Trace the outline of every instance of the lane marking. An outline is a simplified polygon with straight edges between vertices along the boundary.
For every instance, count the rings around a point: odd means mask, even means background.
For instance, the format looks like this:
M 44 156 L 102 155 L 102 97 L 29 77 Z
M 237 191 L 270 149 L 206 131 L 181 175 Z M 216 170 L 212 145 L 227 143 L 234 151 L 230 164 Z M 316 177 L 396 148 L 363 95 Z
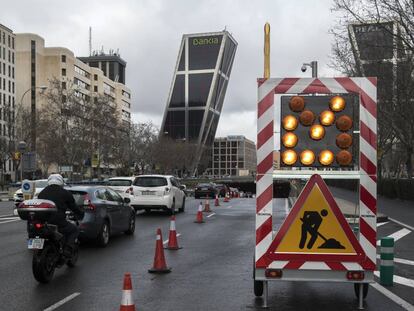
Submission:
M 0 221 L 0 224 L 3 224 L 13 222 L 19 221 L 21 219 L 14 219 L 14 220 Z
M 233 207 L 230 205 L 226 207 L 229 208 L 229 209 Z
M 289 213 L 289 202 L 287 197 L 285 200 L 285 215 L 288 215 Z
M 400 258 L 394 258 L 394 262 L 408 265 L 413 265 L 414 267 L 414 261 Z M 380 255 L 377 255 L 377 259 L 380 259 Z
M 401 307 L 408 311 L 414 311 L 414 306 L 409 303 L 393 293 L 379 284 L 375 282 L 376 283 L 371 283 L 370 285 L 385 296 L 387 297 Z
M 66 303 L 75 298 L 81 294 L 80 292 L 76 292 L 72 294 L 56 303 L 45 309 L 43 310 L 46 311 L 51 311 L 56 309 Z
M 383 226 L 384 225 L 390 222 L 388 222 L 387 220 L 387 222 L 377 223 L 377 227 Z
M 388 217 L 390 220 L 400 225 L 413 231 L 414 231 L 414 227 L 411 226 L 397 220 L 393 218 Z
M 411 233 L 412 231 L 405 228 L 402 229 L 392 234 L 387 236 L 388 237 L 394 238 L 394 242 L 395 242 L 407 235 Z M 377 240 L 377 246 L 380 246 L 380 240 Z
M 213 216 L 217 214 L 215 213 L 213 213 L 207 216 L 206 217 L 208 218 Z
M 164 241 L 163 244 L 165 244 L 169 242 L 169 239 L 168 239 Z M 177 237 L 181 236 L 181 233 L 177 233 L 176 235 Z
M 410 287 L 414 288 L 414 280 L 403 277 L 396 275 L 394 275 L 393 278 L 394 283 L 396 283 Z M 374 275 L 378 277 L 380 277 L 380 272 L 378 271 L 374 271 Z

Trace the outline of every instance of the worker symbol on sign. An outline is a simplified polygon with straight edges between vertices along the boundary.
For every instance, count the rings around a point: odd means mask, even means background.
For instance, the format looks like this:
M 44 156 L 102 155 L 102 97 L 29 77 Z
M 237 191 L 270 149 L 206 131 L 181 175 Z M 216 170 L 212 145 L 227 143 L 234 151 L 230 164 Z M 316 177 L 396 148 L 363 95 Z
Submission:
M 341 245 L 341 243 L 333 238 L 327 239 L 318 231 L 322 223 L 324 217 L 328 216 L 328 212 L 326 209 L 322 209 L 320 212 L 316 211 L 305 211 L 302 218 L 299 219 L 302 221 L 301 232 L 301 238 L 299 244 L 299 248 L 303 249 L 308 239 L 308 235 L 310 235 L 310 238 L 306 246 L 308 249 L 312 249 L 318 237 L 321 237 L 325 242 L 317 248 L 332 249 L 344 249 L 345 247 Z

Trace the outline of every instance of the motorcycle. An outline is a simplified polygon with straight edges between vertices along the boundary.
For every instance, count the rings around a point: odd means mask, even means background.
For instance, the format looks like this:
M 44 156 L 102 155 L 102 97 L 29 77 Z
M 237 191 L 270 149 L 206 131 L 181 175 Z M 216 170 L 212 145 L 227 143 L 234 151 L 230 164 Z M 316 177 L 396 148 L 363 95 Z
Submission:
M 71 253 L 64 252 L 66 243 L 64 235 L 59 232 L 57 226 L 47 222 L 49 218 L 57 212 L 57 208 L 54 202 L 47 200 L 33 199 L 24 201 L 18 206 L 17 211 L 20 218 L 27 221 L 28 241 L 28 249 L 33 250 L 32 271 L 35 279 L 41 283 L 47 283 L 51 281 L 53 277 L 55 269 L 64 266 L 65 264 L 69 267 L 74 267 L 78 259 L 79 251 L 79 244 L 77 240 L 75 245 L 72 249 Z M 66 212 L 67 219 L 78 225 L 78 221 L 73 214 Z

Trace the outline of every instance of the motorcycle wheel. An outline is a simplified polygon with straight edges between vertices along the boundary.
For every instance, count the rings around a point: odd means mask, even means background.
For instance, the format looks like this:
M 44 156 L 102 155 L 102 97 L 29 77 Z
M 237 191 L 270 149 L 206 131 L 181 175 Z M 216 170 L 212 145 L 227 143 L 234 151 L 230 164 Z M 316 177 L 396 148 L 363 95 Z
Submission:
M 32 269 L 34 277 L 38 282 L 43 283 L 49 283 L 53 277 L 55 269 L 55 259 L 58 254 L 56 250 L 53 246 L 49 244 L 45 244 L 45 246 L 42 250 L 38 250 L 34 251 L 33 255 L 32 264 Z
M 66 262 L 67 266 L 71 268 L 75 267 L 76 264 L 79 256 L 79 248 L 78 244 L 76 244 L 72 252 L 72 257 Z

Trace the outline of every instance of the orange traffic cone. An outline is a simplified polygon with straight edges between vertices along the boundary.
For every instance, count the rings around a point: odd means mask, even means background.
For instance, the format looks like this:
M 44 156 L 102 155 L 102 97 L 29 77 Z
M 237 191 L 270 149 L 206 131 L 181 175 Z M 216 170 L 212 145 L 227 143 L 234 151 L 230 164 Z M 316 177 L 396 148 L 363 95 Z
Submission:
M 196 220 L 193 222 L 198 223 L 204 223 L 202 211 L 203 207 L 202 203 L 201 201 L 198 208 L 197 217 L 196 215 Z
M 225 203 L 229 202 L 229 196 L 228 192 L 226 192 L 224 200 Z
M 220 206 L 219 201 L 218 194 L 216 194 L 215 200 L 215 204 L 216 208 L 218 206 Z
M 169 236 L 168 247 L 167 245 L 166 249 L 173 250 L 177 250 L 181 248 L 181 247 L 178 246 L 177 234 L 176 233 L 175 216 L 174 214 L 171 218 L 170 225 Z
M 129 273 L 125 273 L 122 294 L 122 298 L 120 307 L 120 311 L 136 311 L 135 306 L 133 302 L 132 295 L 132 287 L 131 276 Z
M 203 212 L 211 212 L 210 207 L 209 197 L 207 195 L 207 198 L 206 198 Z
M 148 270 L 148 272 L 153 273 L 167 273 L 171 272 L 171 269 L 166 266 L 166 264 L 163 247 L 162 236 L 161 230 L 159 227 L 157 230 L 156 245 L 156 247 L 153 266 L 152 268 Z

